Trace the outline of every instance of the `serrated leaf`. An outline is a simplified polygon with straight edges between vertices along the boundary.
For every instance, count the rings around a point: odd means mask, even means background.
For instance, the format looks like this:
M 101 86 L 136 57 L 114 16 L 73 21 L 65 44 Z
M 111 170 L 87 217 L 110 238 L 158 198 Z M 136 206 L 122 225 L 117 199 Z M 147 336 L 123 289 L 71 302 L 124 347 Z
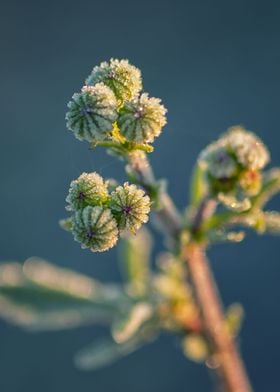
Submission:
M 30 330 L 46 330 L 72 328 L 83 325 L 95 323 L 110 323 L 122 307 L 128 306 L 126 297 L 117 287 L 105 286 L 87 277 L 69 270 L 59 268 L 39 259 L 30 259 L 23 266 L 18 263 L 8 263 L 0 264 L 0 316 L 10 322 Z
M 149 232 L 146 228 L 142 228 L 135 236 L 130 236 L 124 239 L 122 243 L 120 258 L 122 272 L 125 280 L 129 286 L 129 293 L 136 296 L 144 296 L 147 292 L 150 280 L 150 257 L 152 245 L 152 241 Z

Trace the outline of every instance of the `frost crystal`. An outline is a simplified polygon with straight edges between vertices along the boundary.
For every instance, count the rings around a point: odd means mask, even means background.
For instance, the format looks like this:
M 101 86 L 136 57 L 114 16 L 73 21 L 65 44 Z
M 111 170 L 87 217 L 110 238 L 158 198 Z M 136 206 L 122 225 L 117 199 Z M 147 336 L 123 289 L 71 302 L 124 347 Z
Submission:
M 269 162 L 270 158 L 269 153 L 266 147 L 258 137 L 253 133 L 244 129 L 243 127 L 239 126 L 231 127 L 228 132 L 224 135 L 224 139 L 226 144 L 230 150 L 234 153 L 236 157 L 238 162 L 245 168 L 254 170 L 263 169 L 265 165 Z
M 107 62 L 102 62 L 100 65 L 93 68 L 92 72 L 86 80 L 86 84 L 90 85 L 94 85 L 95 83 L 102 82 L 110 88 L 111 88 L 117 98 L 121 103 L 124 101 L 131 100 L 137 96 L 142 88 L 141 73 L 139 69 L 129 63 L 128 60 L 123 60 L 111 59 L 109 63 Z
M 206 170 L 209 175 L 209 179 L 214 192 L 232 192 L 230 191 L 241 189 L 246 196 L 255 196 L 261 190 L 262 178 L 260 170 L 269 162 L 269 153 L 266 147 L 258 137 L 251 132 L 239 126 L 236 126 L 231 128 L 215 142 L 211 144 L 202 151 L 199 157 L 199 162 L 202 168 Z
M 139 189 L 134 185 L 130 185 L 126 183 L 122 186 L 118 186 L 115 191 L 111 195 L 111 201 L 110 205 L 112 212 L 118 221 L 120 229 L 127 229 L 135 233 L 142 225 L 148 221 L 148 214 L 150 210 L 150 198 L 145 194 L 143 190 Z
M 81 243 L 82 248 L 89 248 L 93 252 L 103 252 L 113 247 L 117 243 L 119 232 L 117 227 L 117 223 L 109 208 L 87 206 L 83 209 L 77 211 L 73 217 L 73 225 L 72 230 L 75 240 Z
M 221 143 L 217 142 L 212 144 L 211 144 L 202 151 L 200 155 L 199 159 L 208 170 L 210 174 L 214 177 L 218 179 L 227 179 L 232 177 L 236 174 L 237 170 L 237 165 L 236 161 L 232 156 Z
M 166 118 L 165 116 L 167 111 L 165 107 L 161 104 L 161 100 L 156 98 L 149 98 L 148 94 L 144 93 L 138 98 L 130 102 L 126 102 L 120 111 L 118 123 L 121 133 L 125 136 L 127 140 L 137 143 L 146 143 L 153 142 L 155 137 L 159 136 L 163 127 L 166 123 Z
M 108 199 L 108 195 L 107 186 L 104 182 L 102 177 L 95 172 L 91 173 L 83 173 L 75 180 L 71 182 L 68 196 L 67 196 L 66 200 L 69 205 L 67 207 L 68 210 L 73 211 L 83 208 L 89 205 L 95 206 L 101 204 Z
M 268 232 L 276 234 L 279 234 L 280 232 L 280 214 L 274 211 L 267 211 L 269 212 L 265 212 L 264 216 L 265 222 L 265 228 Z
M 66 115 L 67 125 L 68 129 L 72 131 L 78 140 L 86 140 L 92 143 L 104 140 L 110 133 L 112 131 L 113 125 L 117 118 L 117 101 L 112 91 L 108 87 L 101 83 L 94 86 L 83 86 L 81 93 L 75 93 L 68 105 L 69 110 Z

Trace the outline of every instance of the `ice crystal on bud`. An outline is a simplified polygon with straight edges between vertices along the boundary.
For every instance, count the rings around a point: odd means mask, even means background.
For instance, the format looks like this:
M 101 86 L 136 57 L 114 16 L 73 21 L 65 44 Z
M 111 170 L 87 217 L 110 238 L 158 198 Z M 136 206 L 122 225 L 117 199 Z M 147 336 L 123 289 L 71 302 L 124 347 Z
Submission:
M 269 162 L 270 158 L 269 152 L 266 147 L 258 137 L 253 133 L 247 130 L 240 126 L 236 126 L 229 129 L 227 133 L 224 136 L 224 141 L 228 147 L 235 155 L 237 160 L 243 167 L 247 169 L 258 170 L 263 169 L 265 165 Z
M 165 116 L 167 111 L 165 107 L 161 104 L 161 100 L 156 98 L 149 98 L 148 94 L 144 93 L 138 98 L 130 102 L 125 102 L 124 106 L 121 108 L 118 121 L 118 125 L 122 134 L 126 137 L 127 140 L 137 143 L 146 143 L 153 142 L 155 137 L 159 136 L 163 127 L 166 123 L 166 118 Z
M 200 155 L 199 159 L 211 175 L 216 178 L 221 179 L 226 179 L 230 178 L 236 174 L 237 170 L 237 165 L 236 161 L 232 156 L 227 150 L 227 149 L 218 142 L 211 144 L 202 151 Z
M 117 243 L 119 233 L 117 223 L 110 210 L 110 209 L 99 206 L 94 207 L 88 206 L 83 209 L 77 210 L 73 217 L 73 225 L 72 230 L 75 240 L 81 243 L 82 248 L 88 248 L 94 252 L 103 252 L 113 247 Z
M 206 171 L 211 190 L 215 195 L 220 192 L 229 193 L 234 192 L 237 196 L 241 190 L 245 198 L 257 195 L 261 189 L 262 181 L 261 169 L 268 163 L 270 157 L 267 149 L 258 137 L 251 132 L 239 126 L 236 126 L 231 128 L 215 142 L 211 144 L 202 151 L 199 157 L 199 163 L 202 169 Z
M 114 192 L 112 192 L 110 205 L 112 212 L 118 221 L 120 229 L 127 229 L 135 233 L 142 225 L 148 221 L 148 214 L 150 210 L 150 198 L 146 195 L 145 195 L 144 191 L 138 188 L 134 185 L 130 185 L 126 183 L 122 186 L 118 186 Z
M 126 60 L 111 59 L 109 63 L 107 62 L 102 62 L 100 65 L 93 68 L 92 72 L 86 80 L 86 84 L 90 85 L 94 85 L 95 83 L 102 82 L 110 88 L 111 88 L 120 103 L 124 101 L 130 100 L 136 97 L 139 93 L 142 87 L 141 73 L 139 69 L 132 65 Z
M 101 204 L 107 200 L 108 196 L 107 185 L 104 181 L 102 177 L 95 172 L 91 173 L 82 173 L 77 179 L 72 181 L 70 185 L 69 193 L 66 199 L 68 204 L 67 209 L 74 211 L 85 207 L 89 205 L 95 206 Z
M 68 129 L 72 131 L 78 140 L 85 140 L 91 143 L 93 143 L 104 140 L 112 132 L 113 124 L 117 118 L 117 102 L 112 90 L 100 82 L 94 86 L 83 86 L 81 93 L 75 93 L 68 105 L 69 110 L 66 115 L 67 125 Z

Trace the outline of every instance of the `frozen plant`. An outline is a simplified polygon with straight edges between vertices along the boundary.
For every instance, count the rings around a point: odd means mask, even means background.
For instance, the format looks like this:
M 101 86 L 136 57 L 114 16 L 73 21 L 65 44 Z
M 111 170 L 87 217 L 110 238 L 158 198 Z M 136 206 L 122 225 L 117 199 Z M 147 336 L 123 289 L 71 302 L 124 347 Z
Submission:
M 124 162 L 128 181 L 123 184 L 103 178 L 97 173 L 83 173 L 71 182 L 66 200 L 67 216 L 59 223 L 81 246 L 93 252 L 102 252 L 120 244 L 119 262 L 123 277 L 123 284 L 105 284 L 67 269 L 63 269 L 36 258 L 29 259 L 22 265 L 18 263 L 1 263 L 0 268 L 0 316 L 28 330 L 42 330 L 72 328 L 106 321 L 111 330 L 107 340 L 96 342 L 80 351 L 74 361 L 80 369 L 91 370 L 104 366 L 134 351 L 157 337 L 161 331 L 168 331 L 179 338 L 184 356 L 194 361 L 206 364 L 217 376 L 219 392 L 248 392 L 252 390 L 238 347 L 237 338 L 243 315 L 242 305 L 234 304 L 224 311 L 206 255 L 207 248 L 217 242 L 240 242 L 246 235 L 240 228 L 252 229 L 259 233 L 280 234 L 280 214 L 275 211 L 266 211 L 265 206 L 272 196 L 280 191 L 280 169 L 265 169 L 270 159 L 269 150 L 256 135 L 241 126 L 232 127 L 200 153 L 194 168 L 191 183 L 189 204 L 184 211 L 179 211 L 169 196 L 165 182 L 155 178 L 147 156 L 153 151 L 153 143 L 160 135 L 166 123 L 166 109 L 159 99 L 142 92 L 141 72 L 126 60 L 111 60 L 93 68 L 80 92 L 75 93 L 69 103 L 66 119 L 68 129 L 78 140 L 87 142 L 93 150 L 99 146 L 105 148 L 112 155 Z M 166 249 L 156 257 L 156 268 L 151 267 L 152 235 L 146 226 L 150 213 L 156 216 L 156 226 L 165 237 Z

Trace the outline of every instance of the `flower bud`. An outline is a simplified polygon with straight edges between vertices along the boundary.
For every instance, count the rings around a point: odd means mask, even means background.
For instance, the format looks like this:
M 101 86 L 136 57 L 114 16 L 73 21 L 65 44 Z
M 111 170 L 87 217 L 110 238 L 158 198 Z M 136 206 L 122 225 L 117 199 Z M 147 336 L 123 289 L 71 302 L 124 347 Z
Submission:
M 231 178 L 236 175 L 238 168 L 237 162 L 227 150 L 224 146 L 217 142 L 210 145 L 203 150 L 200 155 L 199 160 L 208 171 L 214 178 L 221 179 L 227 179 Z
M 86 80 L 86 84 L 91 85 L 101 82 L 110 88 L 114 93 L 118 101 L 121 103 L 128 100 L 134 99 L 139 93 L 142 87 L 141 73 L 139 69 L 129 63 L 128 60 L 123 60 L 111 59 L 109 63 L 107 62 L 102 62 L 100 65 L 93 68 L 92 72 Z
M 68 129 L 72 131 L 78 140 L 85 140 L 91 143 L 94 143 L 103 140 L 110 135 L 113 125 L 117 118 L 117 101 L 112 91 L 108 87 L 101 83 L 94 86 L 83 86 L 81 93 L 75 93 L 68 105 L 69 110 L 66 115 L 67 125 Z
M 182 341 L 182 346 L 184 354 L 190 359 L 194 361 L 194 362 L 201 363 L 205 361 L 209 355 L 209 348 L 206 341 L 204 336 L 202 335 L 197 334 L 193 333 L 189 333 Z
M 242 172 L 240 176 L 239 183 L 241 188 L 246 194 L 250 196 L 254 196 L 258 194 L 261 188 L 262 182 L 261 173 L 257 170 L 247 170 L 243 172 Z
M 82 248 L 89 248 L 93 252 L 103 252 L 113 247 L 117 243 L 119 232 L 117 227 L 117 223 L 110 210 L 110 209 L 99 206 L 94 207 L 88 206 L 83 209 L 77 210 L 73 217 L 73 225 L 72 230 L 75 240 L 81 243 Z
M 270 158 L 269 153 L 266 147 L 257 136 L 241 127 L 237 126 L 231 128 L 215 142 L 211 144 L 203 150 L 199 157 L 199 162 L 202 168 L 206 170 L 211 190 L 215 193 L 224 192 L 226 193 L 234 191 L 238 192 L 241 189 L 245 194 L 245 196 L 255 196 L 260 190 L 262 181 L 260 171 L 268 162 Z
M 85 207 L 89 205 L 94 206 L 99 205 L 106 201 L 108 198 L 107 184 L 106 184 L 101 176 L 95 172 L 91 173 L 83 173 L 75 180 L 71 182 L 68 196 L 67 196 L 66 200 L 68 204 L 67 209 L 74 211 Z
M 227 133 L 224 136 L 224 140 L 230 151 L 235 155 L 237 160 L 244 168 L 254 170 L 258 170 L 263 169 L 265 165 L 269 162 L 270 158 L 269 152 L 266 147 L 258 137 L 253 133 L 247 130 L 240 126 L 236 126 L 229 129 Z
M 118 121 L 118 125 L 123 136 L 129 141 L 137 143 L 146 143 L 153 142 L 155 137 L 159 136 L 163 127 L 166 123 L 166 119 L 165 115 L 167 111 L 163 105 L 161 105 L 161 100 L 156 98 L 149 98 L 148 94 L 144 93 L 138 98 L 130 102 L 125 102 L 124 106 L 121 108 Z
M 150 210 L 150 198 L 146 195 L 145 195 L 144 191 L 138 188 L 134 185 L 130 185 L 126 183 L 122 186 L 118 186 L 114 192 L 112 192 L 110 205 L 112 212 L 116 218 L 120 229 L 127 229 L 132 232 L 136 232 L 142 225 L 148 221 L 148 214 Z

